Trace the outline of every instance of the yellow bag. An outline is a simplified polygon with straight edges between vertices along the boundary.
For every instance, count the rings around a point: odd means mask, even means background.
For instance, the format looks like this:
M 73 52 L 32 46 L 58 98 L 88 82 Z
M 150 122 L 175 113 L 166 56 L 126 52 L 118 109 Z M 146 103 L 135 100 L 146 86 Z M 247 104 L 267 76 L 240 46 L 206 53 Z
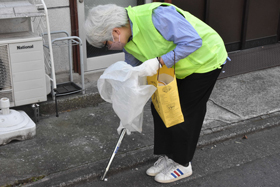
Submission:
M 155 93 L 152 96 L 152 101 L 154 105 L 154 106 L 164 123 L 167 128 L 173 126 L 182 122 L 184 122 L 184 117 L 182 113 L 179 98 L 177 85 L 175 73 L 173 68 L 167 68 L 165 65 L 161 68 L 159 68 L 158 73 L 153 76 L 147 77 L 148 84 L 154 85 L 157 89 Z

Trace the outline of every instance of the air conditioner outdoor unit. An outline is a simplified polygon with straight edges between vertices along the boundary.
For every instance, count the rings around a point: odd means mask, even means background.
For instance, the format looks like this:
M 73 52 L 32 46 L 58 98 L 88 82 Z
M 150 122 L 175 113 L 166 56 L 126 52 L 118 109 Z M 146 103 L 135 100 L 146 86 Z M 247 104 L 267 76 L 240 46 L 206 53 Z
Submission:
M 0 34 L 0 98 L 4 97 L 9 98 L 10 102 L 10 106 L 18 106 L 46 101 L 47 100 L 47 96 L 50 90 L 50 85 L 49 80 L 46 80 L 46 75 L 45 71 L 44 58 L 42 37 L 40 37 L 31 32 L 17 32 L 19 33 Z

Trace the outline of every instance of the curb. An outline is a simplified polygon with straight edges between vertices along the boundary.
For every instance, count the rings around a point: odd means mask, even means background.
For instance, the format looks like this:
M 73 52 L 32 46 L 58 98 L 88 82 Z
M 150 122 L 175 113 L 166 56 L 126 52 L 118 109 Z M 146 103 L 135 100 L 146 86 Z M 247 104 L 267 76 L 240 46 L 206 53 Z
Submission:
M 279 111 L 272 113 L 253 118 L 240 122 L 232 124 L 229 126 L 209 134 L 202 135 L 199 140 L 197 148 L 202 148 L 205 146 L 216 143 L 225 141 L 240 136 L 241 139 L 245 135 L 251 134 L 260 131 L 270 128 L 276 127 L 280 125 L 280 112 Z M 84 182 L 88 180 L 99 180 L 105 169 L 110 158 L 106 158 L 95 163 L 90 163 L 83 165 L 64 171 L 58 173 L 54 173 L 36 182 L 25 185 L 27 187 L 55 187 L 70 186 Z M 151 164 L 157 159 L 153 155 L 153 145 L 151 145 L 137 150 L 124 153 L 116 155 L 112 164 L 107 174 L 107 177 L 131 168 L 136 167 L 142 165 Z
M 100 103 L 104 102 L 104 101 L 99 94 L 99 93 L 95 92 L 97 93 L 90 93 L 82 95 L 81 94 L 72 96 L 70 97 L 57 97 L 58 112 L 68 111 L 75 110 L 79 108 L 82 108 L 90 106 L 96 106 Z M 40 104 L 40 112 L 42 116 L 47 115 L 54 114 L 56 111 L 55 101 L 51 100 Z
M 91 106 L 98 106 L 98 104 L 105 102 L 101 97 L 99 93 L 97 92 L 89 92 L 91 93 L 81 94 L 81 93 L 73 95 L 70 95 L 62 97 L 57 97 L 57 99 L 58 113 L 62 113 L 62 112 L 74 110 Z M 40 116 L 46 116 L 55 115 L 56 113 L 56 106 L 55 101 L 50 98 L 46 102 L 38 103 L 39 105 L 39 112 Z M 35 116 L 34 112 L 31 106 L 32 105 L 23 105 L 25 106 L 21 106 L 15 107 L 15 110 L 22 110 L 24 111 L 33 119 Z

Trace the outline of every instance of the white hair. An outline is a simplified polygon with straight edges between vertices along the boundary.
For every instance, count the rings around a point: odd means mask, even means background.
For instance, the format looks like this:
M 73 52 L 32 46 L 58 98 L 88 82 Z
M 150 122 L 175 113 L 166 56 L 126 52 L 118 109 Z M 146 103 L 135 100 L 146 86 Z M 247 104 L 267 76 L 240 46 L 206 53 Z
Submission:
M 103 47 L 103 42 L 106 41 L 111 40 L 112 42 L 112 32 L 113 28 L 126 26 L 128 22 L 128 17 L 125 8 L 118 6 L 114 4 L 108 4 L 106 5 L 99 5 L 95 7 L 94 7 L 89 11 L 84 27 L 86 33 L 87 39 L 88 42 L 95 47 L 99 47 L 97 48 Z

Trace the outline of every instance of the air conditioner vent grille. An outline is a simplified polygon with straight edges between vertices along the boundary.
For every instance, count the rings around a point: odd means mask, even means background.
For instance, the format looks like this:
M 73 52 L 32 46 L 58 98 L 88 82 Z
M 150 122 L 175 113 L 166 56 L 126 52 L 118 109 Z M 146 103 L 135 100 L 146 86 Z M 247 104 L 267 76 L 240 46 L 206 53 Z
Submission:
M 8 50 L 7 45 L 2 45 L 4 46 L 0 46 L 0 98 L 5 97 L 7 97 L 11 100 L 9 101 L 13 101 L 12 92 L 11 76 L 10 65 L 9 61 Z

